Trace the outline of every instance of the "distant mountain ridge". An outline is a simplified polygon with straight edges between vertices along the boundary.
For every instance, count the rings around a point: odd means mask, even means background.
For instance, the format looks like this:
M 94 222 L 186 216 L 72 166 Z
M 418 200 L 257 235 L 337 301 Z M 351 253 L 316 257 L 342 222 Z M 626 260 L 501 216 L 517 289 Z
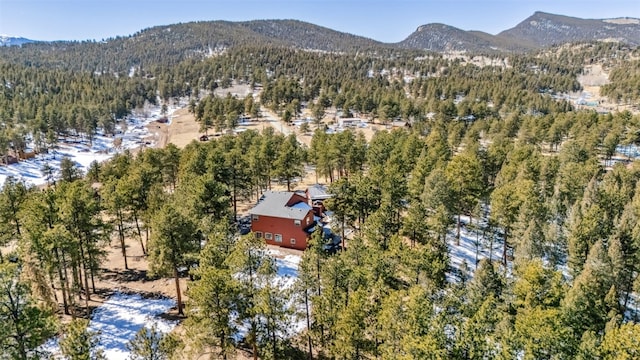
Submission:
M 419 49 L 441 52 L 448 51 L 521 51 L 534 50 L 558 44 L 577 42 L 602 41 L 615 41 L 634 46 L 640 45 L 640 19 L 632 18 L 600 19 L 584 19 L 541 12 L 537 12 L 514 27 L 495 35 L 477 31 L 466 31 L 451 26 L 439 24 L 429 24 L 420 26 L 404 40 L 396 44 L 402 48 Z
M 628 18 L 606 19 L 583 19 L 541 12 L 537 12 L 513 28 L 499 33 L 497 37 L 509 38 L 527 41 L 541 47 L 570 42 L 591 41 L 615 41 L 634 46 L 640 45 L 640 19 Z
M 6 35 L 0 35 L 0 46 L 20 46 L 24 44 L 29 43 L 35 42 L 36 41 L 28 39 L 21 37 L 14 37 Z
M 412 49 L 429 50 L 438 52 L 459 51 L 468 51 L 472 52 L 485 51 L 525 51 L 533 48 L 516 40 L 502 39 L 488 33 L 477 31 L 467 31 L 451 26 L 443 24 L 432 23 L 421 26 L 404 40 L 395 45 L 407 49 Z
M 444 24 L 433 23 L 420 26 L 404 40 L 397 43 L 386 43 L 297 20 L 258 20 L 238 22 L 224 21 L 201 21 L 159 26 L 144 29 L 130 36 L 121 36 L 103 41 L 66 41 L 44 42 L 15 37 L 0 37 L 0 45 L 21 45 L 0 47 L 0 57 L 10 61 L 27 63 L 33 66 L 68 66 L 70 57 L 82 60 L 74 63 L 80 69 L 91 69 L 95 71 L 128 71 L 133 67 L 148 66 L 153 64 L 170 65 L 189 59 L 207 57 L 234 46 L 277 46 L 305 50 L 352 53 L 363 51 L 377 52 L 398 49 L 423 50 L 439 52 L 455 51 L 464 52 L 522 52 L 540 49 L 551 45 L 572 42 L 613 41 L 624 43 L 634 47 L 640 45 L 640 19 L 630 18 L 606 19 L 583 19 L 541 12 L 537 12 L 512 28 L 495 35 L 479 31 L 468 31 Z

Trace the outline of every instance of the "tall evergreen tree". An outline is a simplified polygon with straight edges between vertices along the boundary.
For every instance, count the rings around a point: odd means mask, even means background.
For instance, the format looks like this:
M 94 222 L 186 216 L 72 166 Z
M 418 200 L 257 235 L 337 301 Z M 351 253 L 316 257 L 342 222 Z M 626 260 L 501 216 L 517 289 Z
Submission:
M 126 346 L 131 354 L 129 360 L 171 360 L 180 346 L 180 342 L 174 335 L 162 333 L 154 322 L 150 328 L 144 326 L 139 330 Z
M 217 225 L 212 233 L 207 236 L 207 242 L 199 257 L 199 266 L 195 273 L 196 280 L 188 290 L 189 299 L 188 318 L 185 324 L 190 341 L 195 349 L 201 350 L 202 348 L 210 346 L 214 348 L 218 357 L 224 359 L 232 358 L 235 353 L 235 340 L 234 336 L 238 330 L 233 318 L 234 314 L 238 309 L 239 290 L 233 274 L 233 269 L 229 267 L 226 260 L 233 250 L 235 239 L 224 222 Z
M 98 334 L 88 329 L 89 321 L 84 319 L 77 319 L 66 325 L 64 333 L 60 340 L 60 349 L 63 355 L 70 360 L 105 360 L 106 358 L 102 350 L 98 346 Z
M 152 275 L 165 276 L 173 276 L 175 282 L 177 301 L 178 315 L 184 315 L 183 311 L 182 294 L 180 284 L 180 267 L 190 267 L 193 263 L 200 247 L 200 238 L 196 232 L 196 227 L 192 220 L 177 210 L 172 203 L 166 203 L 152 219 L 151 225 L 152 233 L 149 245 L 149 258 L 150 272 Z
M 304 175 L 303 160 L 303 155 L 302 150 L 294 135 L 289 135 L 280 146 L 278 150 L 278 155 L 274 163 L 274 175 L 285 181 L 287 185 L 287 190 L 291 192 L 291 182 L 296 178 Z
M 264 335 L 269 334 L 261 306 L 261 296 L 259 292 L 273 280 L 275 272 L 274 261 L 266 253 L 263 241 L 252 234 L 249 234 L 240 238 L 229 256 L 228 263 L 237 278 L 237 289 L 239 296 L 236 302 L 238 309 L 238 315 L 237 322 L 246 324 L 247 328 L 246 341 L 251 346 L 253 358 L 256 359 L 263 354 L 271 354 L 268 350 L 263 348 L 272 340 Z
M 6 179 L 0 191 L 0 245 L 5 245 L 12 240 L 16 240 L 22 235 L 21 220 L 19 213 L 23 204 L 27 198 L 29 190 L 25 184 L 9 175 Z M 0 251 L 0 261 L 2 261 L 2 255 Z
M 484 190 L 482 165 L 476 154 L 471 152 L 465 152 L 454 156 L 446 167 L 445 174 L 452 192 L 457 216 L 457 223 L 456 240 L 458 245 L 460 238 L 460 214 L 470 215 Z
M 2 262 L 0 266 L 0 320 L 4 324 L 0 332 L 0 349 L 2 353 L 1 358 L 22 360 L 33 359 L 40 359 L 44 354 L 38 348 L 43 342 L 54 334 L 54 319 L 53 314 L 37 305 L 37 300 L 32 297 L 29 287 L 21 278 L 21 271 L 17 264 Z
M 104 256 L 102 246 L 106 238 L 105 226 L 100 215 L 100 206 L 93 190 L 88 184 L 82 181 L 61 183 L 58 189 L 59 194 L 56 198 L 60 221 L 78 242 L 79 257 L 73 262 L 77 264 L 77 279 L 83 278 L 83 289 L 85 293 L 85 304 L 88 309 L 88 303 L 90 299 L 89 278 L 91 282 L 91 287 L 95 293 L 95 275 Z

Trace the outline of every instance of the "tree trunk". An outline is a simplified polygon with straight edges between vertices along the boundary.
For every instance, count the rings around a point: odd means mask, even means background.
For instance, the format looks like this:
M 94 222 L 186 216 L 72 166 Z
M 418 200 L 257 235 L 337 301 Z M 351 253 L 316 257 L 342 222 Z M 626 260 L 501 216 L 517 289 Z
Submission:
M 458 246 L 460 245 L 460 241 L 461 223 L 461 217 L 459 213 L 457 215 L 457 225 L 456 242 L 456 246 Z
M 249 339 L 252 347 L 253 357 L 254 360 L 258 360 L 257 337 L 256 329 L 257 325 L 256 324 L 255 315 L 251 317 L 249 334 Z M 255 289 L 254 284 L 253 269 L 251 265 L 247 268 L 249 269 L 249 276 L 250 288 L 251 290 L 248 295 L 251 300 L 251 305 L 254 306 L 254 293 Z M 251 261 L 252 255 L 250 248 L 247 253 L 247 256 L 250 262 Z
M 89 251 L 87 251 L 89 258 L 89 273 L 90 275 L 92 292 L 95 294 L 96 292 L 95 280 L 94 277 L 95 273 L 94 264 L 95 264 L 94 260 L 94 256 L 93 252 Z M 89 247 L 87 243 L 87 248 Z M 88 288 L 87 290 L 87 295 L 88 293 Z
M 119 236 L 120 240 L 121 250 L 124 261 L 124 266 L 127 271 L 128 269 L 128 263 L 127 258 L 125 241 L 124 236 L 122 233 L 122 230 L 121 225 L 118 225 Z
M 507 262 L 507 254 L 508 240 L 507 242 L 508 236 L 508 229 L 505 229 L 504 237 L 503 250 L 502 259 L 506 270 Z
M 18 210 L 19 209 L 16 209 L 13 215 L 14 216 L 14 220 L 16 231 L 16 232 L 19 238 L 21 235 L 21 231 L 19 222 L 17 217 L 16 214 Z
M 316 258 L 317 280 L 317 285 L 316 292 L 318 297 L 322 296 L 321 295 L 321 272 L 320 259 L 320 255 L 316 253 Z M 322 348 L 324 348 L 325 344 L 324 339 L 325 339 L 324 332 L 324 323 L 320 322 L 320 339 Z
M 307 328 L 308 350 L 308 358 L 309 360 L 313 359 L 313 351 L 311 334 L 310 321 L 310 314 L 308 298 L 308 291 L 309 290 L 305 289 L 305 304 L 306 316 Z
M 637 277 L 634 277 L 634 275 L 632 275 L 636 272 L 635 271 L 627 273 L 626 278 L 624 281 L 624 289 L 623 291 L 625 292 L 623 304 L 623 308 L 626 309 L 630 295 L 630 294 L 633 290 L 633 284 L 634 284 Z
M 61 262 L 59 251 L 56 247 L 54 251 L 58 264 L 57 269 L 58 267 L 58 275 L 60 280 L 63 302 L 64 313 L 69 316 L 69 308 L 67 300 L 67 293 L 65 284 L 66 280 L 64 276 L 62 270 L 64 266 L 66 269 L 66 265 Z
M 145 244 L 147 244 L 148 246 L 149 236 L 150 236 L 149 231 L 149 226 L 145 226 Z M 147 255 L 146 253 L 145 251 L 145 255 Z
M 123 256 L 125 269 L 128 270 L 128 266 L 126 250 L 124 231 L 124 227 L 123 223 L 122 214 L 119 210 L 118 213 L 118 233 L 120 240 L 121 247 L 121 251 Z
M 72 268 L 73 284 L 74 289 L 77 289 L 78 293 L 77 291 L 78 300 L 82 300 L 82 287 L 83 287 L 81 279 L 82 275 L 80 265 L 80 264 L 76 259 L 75 262 L 72 258 L 72 262 L 71 264 Z
M 133 213 L 134 219 L 136 226 L 137 233 L 138 235 L 141 248 L 144 255 L 147 255 L 145 247 L 143 243 L 141 230 L 139 224 L 137 211 L 134 210 Z
M 176 290 L 177 298 L 178 315 L 179 315 L 183 316 L 184 314 L 182 308 L 182 301 L 180 288 L 179 279 L 179 275 L 178 271 L 177 266 L 174 266 L 174 273 Z
M 90 294 L 88 282 L 87 270 L 85 266 L 84 271 L 84 277 L 85 297 L 85 304 L 87 313 L 88 315 L 89 308 Z
M 479 233 L 477 228 L 475 231 L 476 237 L 475 248 L 476 246 L 475 257 L 475 265 L 474 269 L 478 270 L 477 269 L 479 260 L 478 261 L 479 253 L 479 249 L 480 245 L 479 238 Z
M 251 321 L 250 340 L 252 348 L 252 352 L 253 358 L 254 360 L 258 360 L 257 338 L 257 336 L 255 327 L 256 327 L 254 320 Z
M 344 215 L 342 218 L 342 222 L 341 235 L 342 233 L 341 243 L 342 249 L 340 250 L 344 251 L 346 250 L 345 243 L 345 234 L 346 218 Z
M 496 230 L 492 229 L 490 238 L 490 242 L 489 247 L 490 247 L 489 256 L 489 262 L 492 262 L 493 250 L 493 243 L 495 235 L 495 231 Z
M 27 349 L 24 338 L 26 334 L 22 334 L 22 331 L 18 325 L 16 323 L 15 329 L 17 336 L 15 335 L 13 336 L 17 346 L 19 355 L 19 359 L 22 360 L 27 360 L 28 358 L 27 353 Z M 14 318 L 18 318 L 17 314 L 13 314 Z
M 84 283 L 85 299 L 85 303 L 87 311 L 88 313 L 89 307 L 90 293 L 89 289 L 88 278 L 88 269 L 85 258 L 84 248 L 82 244 L 82 240 L 80 240 L 81 270 L 84 273 L 81 275 L 82 279 L 81 279 Z
M 66 267 L 65 269 L 65 273 L 67 284 L 69 291 L 69 302 L 72 307 L 72 316 L 75 320 L 76 307 L 76 303 L 74 299 L 74 295 L 71 290 L 77 289 L 78 291 L 76 295 L 78 296 L 78 300 L 82 300 L 81 293 L 81 288 L 82 288 L 80 280 L 80 273 L 79 264 L 71 259 L 71 268 L 72 272 L 73 288 L 71 286 L 68 279 Z M 63 251 L 62 256 L 65 262 L 65 255 Z
M 277 338 L 275 328 L 275 324 L 273 324 L 272 332 L 271 335 L 272 341 L 272 345 L 273 359 L 277 359 Z
M 57 304 L 59 301 L 58 296 L 56 291 L 55 282 L 55 275 L 53 270 L 49 270 L 47 276 L 48 274 L 48 279 L 50 284 L 54 299 L 54 300 Z
M 232 198 L 233 204 L 233 209 L 234 221 L 237 221 L 237 180 L 235 168 L 235 163 L 234 161 L 234 166 L 233 185 L 233 194 Z

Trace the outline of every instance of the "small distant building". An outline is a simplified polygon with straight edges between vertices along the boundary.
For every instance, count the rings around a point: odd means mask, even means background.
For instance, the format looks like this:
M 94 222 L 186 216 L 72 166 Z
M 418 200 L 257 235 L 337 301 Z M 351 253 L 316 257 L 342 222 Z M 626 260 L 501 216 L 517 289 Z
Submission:
M 303 250 L 307 248 L 307 239 L 309 235 L 313 230 L 316 224 L 314 216 L 314 211 L 305 193 L 267 191 L 263 195 L 257 205 L 249 211 L 251 218 L 251 230 L 258 238 L 264 238 L 267 244 L 275 245 L 288 248 Z
M 394 128 L 401 128 L 410 127 L 409 123 L 407 121 L 399 120 L 395 120 L 391 122 L 391 126 Z
M 360 118 L 339 118 L 338 121 L 338 126 L 342 128 L 354 128 L 359 126 L 362 121 Z

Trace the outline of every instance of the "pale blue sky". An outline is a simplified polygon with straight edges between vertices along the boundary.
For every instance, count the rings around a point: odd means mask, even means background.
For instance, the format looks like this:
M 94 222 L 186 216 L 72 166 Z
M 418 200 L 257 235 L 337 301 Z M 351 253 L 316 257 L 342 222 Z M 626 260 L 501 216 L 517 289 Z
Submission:
M 583 18 L 640 17 L 640 0 L 402 0 L 182 0 L 0 0 L 0 34 L 24 37 L 37 40 L 99 40 L 117 36 L 127 36 L 147 27 L 200 20 L 225 20 L 236 21 L 260 19 L 296 19 L 385 42 L 401 41 L 419 26 L 428 23 L 443 23 L 467 30 L 479 30 L 494 34 L 512 27 L 537 11 L 541 11 Z

